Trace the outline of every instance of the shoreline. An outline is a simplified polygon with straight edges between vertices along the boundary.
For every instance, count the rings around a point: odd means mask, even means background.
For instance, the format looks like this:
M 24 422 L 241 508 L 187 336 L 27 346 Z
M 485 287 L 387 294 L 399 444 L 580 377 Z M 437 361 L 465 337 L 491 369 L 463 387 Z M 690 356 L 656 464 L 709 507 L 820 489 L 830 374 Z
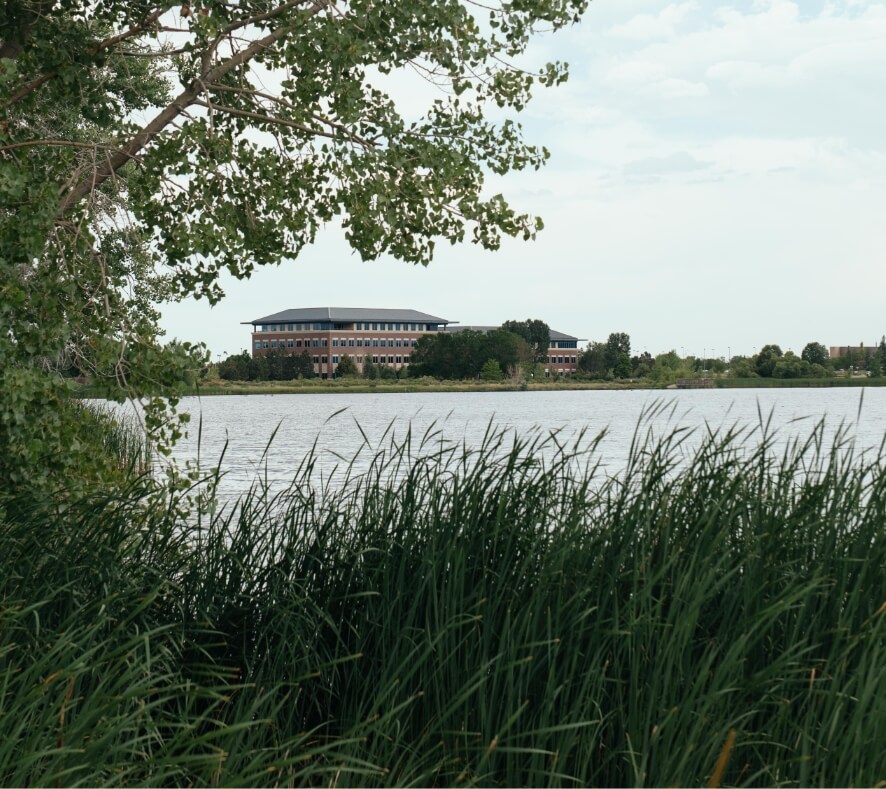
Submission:
M 288 382 L 225 382 L 214 380 L 181 391 L 178 396 L 235 396 L 289 394 L 328 394 L 411 393 L 488 392 L 595 391 L 624 391 L 635 390 L 658 391 L 685 391 L 670 385 L 639 380 L 633 381 L 572 381 L 519 383 L 501 382 L 453 382 L 417 380 L 377 381 L 368 382 L 360 379 L 328 380 L 311 379 L 306 381 Z M 712 389 L 831 388 L 853 388 L 886 386 L 886 377 L 874 379 L 861 378 L 783 379 L 714 379 L 714 387 L 693 389 L 693 391 L 708 391 Z M 80 398 L 101 397 L 89 385 L 79 384 L 75 393 Z

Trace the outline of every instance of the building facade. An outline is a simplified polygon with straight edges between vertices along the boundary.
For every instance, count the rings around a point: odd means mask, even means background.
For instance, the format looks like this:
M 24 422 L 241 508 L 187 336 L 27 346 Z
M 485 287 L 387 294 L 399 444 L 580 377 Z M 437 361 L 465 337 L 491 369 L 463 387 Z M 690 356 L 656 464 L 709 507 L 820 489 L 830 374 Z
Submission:
M 419 338 L 429 333 L 444 330 L 451 321 L 414 310 L 321 307 L 290 309 L 244 323 L 252 326 L 252 355 L 256 356 L 279 351 L 290 354 L 307 353 L 311 358 L 315 374 L 325 378 L 333 377 L 342 357 L 348 354 L 362 373 L 366 360 L 400 369 L 409 364 L 410 355 Z
M 412 351 L 419 339 L 427 334 L 442 331 L 472 330 L 485 332 L 501 327 L 495 326 L 454 326 L 452 321 L 414 310 L 402 309 L 317 307 L 286 310 L 243 323 L 252 326 L 251 347 L 253 357 L 275 352 L 290 354 L 308 353 L 312 361 L 314 373 L 323 378 L 333 378 L 343 356 L 348 354 L 362 374 L 367 360 L 399 370 L 409 365 Z M 546 355 L 545 375 L 576 373 L 580 339 L 551 329 L 551 345 Z
M 874 355 L 878 350 L 880 346 L 871 346 L 859 345 L 857 346 L 831 346 L 829 349 L 829 357 L 832 359 L 837 359 L 853 354 L 860 358 L 865 358 Z

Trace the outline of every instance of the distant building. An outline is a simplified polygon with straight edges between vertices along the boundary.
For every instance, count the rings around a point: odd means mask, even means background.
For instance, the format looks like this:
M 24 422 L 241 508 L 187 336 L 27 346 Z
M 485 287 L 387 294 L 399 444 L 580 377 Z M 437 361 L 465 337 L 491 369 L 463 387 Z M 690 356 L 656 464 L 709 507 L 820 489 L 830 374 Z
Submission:
M 878 346 L 871 346 L 860 345 L 856 346 L 831 346 L 829 349 L 829 358 L 834 359 L 841 358 L 847 356 L 851 353 L 855 354 L 857 358 L 872 356 L 878 351 Z
M 315 373 L 323 378 L 333 377 L 342 356 L 349 355 L 361 371 L 367 359 L 399 369 L 408 364 L 412 349 L 420 337 L 428 333 L 442 330 L 451 322 L 443 318 L 408 309 L 322 307 L 290 309 L 244 323 L 252 326 L 252 355 L 256 356 L 279 350 L 291 354 L 307 353 L 312 359 Z
M 551 329 L 550 332 L 551 344 L 547 351 L 546 361 L 544 365 L 546 375 L 553 373 L 558 374 L 571 374 L 577 372 L 578 350 L 578 343 L 585 340 Z M 455 332 L 467 330 L 486 332 L 501 328 L 500 326 L 480 325 L 459 325 L 457 326 L 447 326 L 446 331 Z
M 423 335 L 440 331 L 457 331 L 469 329 L 486 332 L 499 326 L 453 326 L 452 321 L 410 309 L 317 307 L 286 310 L 243 323 L 252 326 L 251 355 L 257 356 L 277 351 L 293 354 L 307 353 L 311 357 L 315 373 L 323 378 L 332 378 L 343 355 L 349 355 L 362 373 L 366 360 L 400 369 L 409 364 L 412 350 Z M 577 370 L 578 344 L 583 340 L 551 329 L 551 345 L 547 352 L 546 373 L 569 374 Z

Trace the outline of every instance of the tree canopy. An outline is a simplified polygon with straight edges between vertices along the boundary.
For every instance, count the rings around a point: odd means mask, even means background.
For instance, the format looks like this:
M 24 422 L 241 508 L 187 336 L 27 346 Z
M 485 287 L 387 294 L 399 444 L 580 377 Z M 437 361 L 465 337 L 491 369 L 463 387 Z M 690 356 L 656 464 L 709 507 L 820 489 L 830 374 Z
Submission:
M 550 328 L 547 323 L 539 319 L 528 319 L 523 321 L 515 320 L 506 321 L 500 326 L 503 330 L 511 332 L 523 338 L 531 350 L 532 361 L 536 363 L 543 363 L 547 361 L 547 356 L 551 343 Z
M 202 350 L 183 343 L 164 347 L 157 326 L 157 303 L 190 295 L 216 301 L 223 296 L 218 275 L 248 276 L 256 266 L 294 258 L 329 222 L 340 224 L 349 243 L 366 260 L 386 254 L 427 265 L 438 241 L 475 243 L 494 250 L 505 236 L 534 237 L 542 221 L 512 209 L 502 195 L 486 190 L 486 175 L 542 166 L 549 152 L 526 142 L 511 115 L 525 106 L 534 85 L 555 85 L 567 77 L 564 63 L 540 64 L 531 72 L 520 61 L 534 33 L 577 22 L 588 0 L 528 0 L 480 5 L 462 0 L 211 0 L 196 2 L 7 0 L 0 11 L 0 342 L 0 470 L 24 483 L 41 458 L 76 463 L 73 453 L 55 451 L 70 443 L 55 406 L 66 394 L 57 372 L 74 366 L 88 375 L 105 396 L 174 393 L 182 372 L 204 363 Z M 422 80 L 430 100 L 424 109 L 398 99 L 397 77 L 403 73 Z M 149 429 L 169 425 L 158 400 L 146 409 Z M 493 122 L 484 113 L 491 104 L 504 109 Z

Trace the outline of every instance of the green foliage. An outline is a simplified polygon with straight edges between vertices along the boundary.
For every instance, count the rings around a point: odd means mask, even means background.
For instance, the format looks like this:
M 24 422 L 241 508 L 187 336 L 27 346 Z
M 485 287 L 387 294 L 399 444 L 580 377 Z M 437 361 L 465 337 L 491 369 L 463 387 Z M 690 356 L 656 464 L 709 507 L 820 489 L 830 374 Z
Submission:
M 379 377 L 378 365 L 374 363 L 369 355 L 364 357 L 363 372 L 363 376 L 365 379 L 374 380 Z
M 501 367 L 495 359 L 489 359 L 482 367 L 479 374 L 481 379 L 485 381 L 501 381 L 504 377 Z
M 606 348 L 604 343 L 596 342 L 592 342 L 578 355 L 577 367 L 579 371 L 588 375 L 592 378 L 602 378 L 606 377 L 608 371 L 605 352 Z
M 218 365 L 218 374 L 223 380 L 240 381 L 285 381 L 300 378 L 311 378 L 315 376 L 313 365 L 310 355 L 304 351 L 294 354 L 288 354 L 282 350 L 276 349 L 257 356 L 251 356 L 247 350 L 238 355 L 230 356 Z
M 503 322 L 501 329 L 515 334 L 523 339 L 531 351 L 531 358 L 526 360 L 544 364 L 547 360 L 547 356 L 551 345 L 550 328 L 548 324 L 539 319 L 528 319 L 524 321 L 511 320 Z
M 336 377 L 355 377 L 359 375 L 359 371 L 353 359 L 348 354 L 344 354 L 341 358 L 336 369 Z
M 521 360 L 529 359 L 531 353 L 524 339 L 511 331 L 500 329 L 487 332 L 468 330 L 449 332 L 440 332 L 420 338 L 410 357 L 410 374 L 416 376 L 430 375 L 442 379 L 465 379 L 478 377 L 489 360 L 494 360 L 501 370 L 510 370 L 515 368 Z
M 533 238 L 542 221 L 514 210 L 500 194 L 487 195 L 486 174 L 541 167 L 549 152 L 524 141 L 520 125 L 508 116 L 524 108 L 535 85 L 552 86 L 567 78 L 564 63 L 542 65 L 534 74 L 514 67 L 539 29 L 558 29 L 578 20 L 588 0 L 529 0 L 488 10 L 455 0 L 268 2 L 260 0 L 153 6 L 140 2 L 71 0 L 54 6 L 39 0 L 8 0 L 0 11 L 0 389 L 0 477 L 20 486 L 62 481 L 89 459 L 78 455 L 62 405 L 69 394 L 59 378 L 71 368 L 83 372 L 98 393 L 115 400 L 143 396 L 149 438 L 165 447 L 182 429 L 172 417 L 177 393 L 206 365 L 205 349 L 185 344 L 165 346 L 157 322 L 157 303 L 188 296 L 221 299 L 220 274 L 246 278 L 256 267 L 295 257 L 330 222 L 340 223 L 351 246 L 367 261 L 385 255 L 427 265 L 438 241 L 474 243 L 495 250 L 506 236 Z M 448 84 L 425 108 L 400 107 L 387 91 L 400 73 L 416 69 Z
M 781 349 L 778 345 L 770 344 L 764 346 L 755 358 L 755 369 L 758 375 L 762 377 L 772 377 L 778 360 L 783 355 Z
M 736 356 L 731 359 L 730 364 L 730 377 L 735 378 L 755 378 L 759 377 L 754 359 L 740 356 Z
M 628 353 L 622 351 L 617 357 L 615 365 L 613 369 L 613 373 L 616 378 L 629 378 L 632 374 L 632 369 L 631 359 Z
M 823 344 L 815 342 L 809 342 L 803 349 L 801 353 L 802 360 L 810 364 L 815 364 L 823 366 L 827 365 L 829 358 L 828 350 Z
M 797 357 L 793 352 L 789 351 L 776 360 L 771 376 L 777 378 L 802 378 L 811 376 L 811 364 L 805 360 Z
M 604 358 L 607 369 L 614 371 L 620 363 L 623 368 L 622 355 L 626 355 L 630 361 L 630 354 L 631 348 L 629 335 L 625 333 L 610 333 L 604 348 Z
M 886 612 L 884 600 L 886 469 L 882 459 L 828 450 L 822 429 L 782 454 L 772 451 L 772 435 L 743 442 L 735 434 L 638 440 L 622 474 L 598 467 L 596 454 L 572 456 L 551 438 L 527 443 L 491 429 L 485 446 L 468 454 L 408 437 L 384 450 L 346 485 L 314 485 L 314 457 L 305 458 L 289 490 L 273 494 L 260 488 L 203 516 L 179 517 L 181 500 L 160 497 L 137 478 L 122 496 L 72 499 L 63 514 L 20 509 L 0 518 L 0 677 L 5 695 L 0 727 L 0 781 L 4 785 L 342 785 L 393 786 L 706 785 L 731 729 L 736 737 L 722 785 L 875 786 L 882 778 L 881 746 L 886 736 Z

